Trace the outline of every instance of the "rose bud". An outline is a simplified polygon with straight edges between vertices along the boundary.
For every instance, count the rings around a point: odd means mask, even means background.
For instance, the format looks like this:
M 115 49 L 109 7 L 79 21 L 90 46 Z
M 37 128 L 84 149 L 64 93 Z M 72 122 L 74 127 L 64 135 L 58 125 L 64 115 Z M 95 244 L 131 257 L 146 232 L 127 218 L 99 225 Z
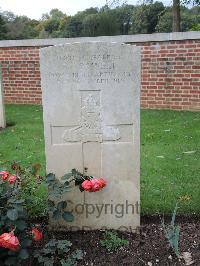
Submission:
M 8 177 L 9 175 L 9 172 L 5 171 L 1 171 L 0 174 L 1 177 L 4 182 Z
M 10 184 L 14 184 L 17 178 L 17 176 L 15 175 L 11 175 L 8 180 L 8 181 Z
M 17 237 L 15 237 L 13 232 L 9 232 L 11 233 L 4 233 L 1 235 L 0 236 L 0 247 L 3 247 L 14 251 L 18 250 L 18 249 L 20 245 L 19 241 Z
M 17 170 L 18 169 L 18 165 L 15 163 L 14 162 L 11 166 L 11 167 L 13 170 Z
M 42 232 L 37 229 L 38 228 L 33 228 L 31 231 L 33 238 L 33 240 L 38 241 L 40 241 L 41 240 L 43 236 Z

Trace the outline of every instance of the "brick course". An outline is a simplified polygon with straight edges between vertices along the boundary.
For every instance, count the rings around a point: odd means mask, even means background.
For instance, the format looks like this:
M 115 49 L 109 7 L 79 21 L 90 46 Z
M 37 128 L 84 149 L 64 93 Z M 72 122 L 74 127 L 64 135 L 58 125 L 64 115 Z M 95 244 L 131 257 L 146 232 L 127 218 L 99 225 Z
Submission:
M 185 40 L 183 41 L 175 41 L 155 43 L 147 43 L 139 44 L 142 48 L 142 75 L 141 98 L 141 106 L 144 108 L 167 109 L 200 111 L 200 40 Z
M 141 107 L 146 108 L 183 110 L 200 111 L 200 40 L 187 40 L 169 41 L 134 43 L 130 43 L 141 47 L 142 55 L 142 69 L 141 92 Z M 2 67 L 2 74 L 5 97 L 6 103 L 27 104 L 41 104 L 41 86 L 40 77 L 39 50 L 42 46 L 15 47 L 0 47 L 0 63 Z

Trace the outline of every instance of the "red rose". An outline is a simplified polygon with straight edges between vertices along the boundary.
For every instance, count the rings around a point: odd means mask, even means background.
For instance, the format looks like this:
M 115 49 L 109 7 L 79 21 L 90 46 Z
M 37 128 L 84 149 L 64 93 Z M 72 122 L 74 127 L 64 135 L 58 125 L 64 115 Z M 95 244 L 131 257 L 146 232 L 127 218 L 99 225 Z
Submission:
M 11 250 L 16 251 L 19 247 L 20 246 L 19 241 L 17 237 L 15 237 L 13 232 L 9 232 L 11 233 L 5 233 L 1 235 L 0 236 L 0 247 L 3 247 Z
M 1 171 L 0 174 L 3 181 L 4 181 L 8 178 L 9 174 L 9 172 L 5 171 Z
M 100 190 L 101 189 L 106 186 L 106 181 L 102 178 L 98 179 L 94 178 L 90 180 L 85 180 L 82 184 L 82 186 L 85 191 L 92 192 L 96 192 Z
M 38 241 L 40 241 L 41 240 L 43 236 L 42 232 L 37 229 L 38 228 L 33 228 L 31 232 L 33 237 L 33 240 Z
M 8 180 L 8 181 L 10 184 L 14 184 L 17 178 L 17 176 L 15 175 L 11 175 Z
M 102 177 L 98 179 L 99 183 L 100 181 L 101 187 L 102 188 L 106 186 L 106 182 Z
M 93 184 L 92 186 L 91 180 L 86 180 L 81 184 L 82 188 L 86 191 L 89 191 L 90 192 L 92 188 Z
M 96 192 L 100 190 L 101 188 L 101 184 L 98 179 L 95 178 L 91 180 L 92 185 L 91 192 Z

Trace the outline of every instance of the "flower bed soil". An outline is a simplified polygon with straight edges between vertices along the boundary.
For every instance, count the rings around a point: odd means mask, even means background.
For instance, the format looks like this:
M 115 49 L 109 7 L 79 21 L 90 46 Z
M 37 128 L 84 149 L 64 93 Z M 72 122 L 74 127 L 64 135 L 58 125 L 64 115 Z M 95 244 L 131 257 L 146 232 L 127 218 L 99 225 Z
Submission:
M 39 223 L 42 229 L 43 229 L 44 237 L 42 242 L 37 244 L 34 248 L 40 248 L 52 238 L 61 239 L 66 239 L 72 241 L 72 250 L 81 249 L 84 254 L 84 258 L 77 264 L 82 266 L 87 265 L 95 266 L 98 265 L 107 265 L 111 266 L 122 265 L 132 266 L 141 265 L 157 265 L 161 266 L 170 265 L 186 265 L 183 259 L 178 260 L 174 254 L 165 238 L 163 230 L 161 226 L 159 217 L 143 217 L 139 235 L 127 232 L 118 232 L 119 236 L 129 241 L 129 245 L 121 248 L 114 252 L 109 252 L 100 245 L 100 241 L 103 237 L 104 231 L 89 231 L 67 232 L 59 232 L 47 231 L 46 222 Z M 181 226 L 180 241 L 180 252 L 190 252 L 194 263 L 190 265 L 200 266 L 200 221 L 198 217 L 190 218 L 192 217 L 179 217 L 176 222 Z M 31 262 L 31 266 L 36 266 L 37 262 Z

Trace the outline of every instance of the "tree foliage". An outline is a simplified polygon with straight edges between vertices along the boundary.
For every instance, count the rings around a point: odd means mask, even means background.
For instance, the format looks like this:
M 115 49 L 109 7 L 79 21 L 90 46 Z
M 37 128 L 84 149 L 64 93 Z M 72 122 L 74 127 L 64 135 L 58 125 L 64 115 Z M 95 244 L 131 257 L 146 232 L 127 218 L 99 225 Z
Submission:
M 200 0 L 173 0 L 172 11 L 172 30 L 173 32 L 177 32 L 181 31 L 181 4 L 184 5 L 192 4 L 193 5 L 200 5 Z
M 61 11 L 57 9 L 52 9 L 49 14 L 47 13 L 42 15 L 42 20 L 36 26 L 36 30 L 38 31 L 39 35 L 38 37 L 41 38 L 47 38 L 62 37 L 62 30 L 63 24 L 65 24 L 68 18 L 66 14 L 65 14 Z
M 4 24 L 5 30 L 4 39 L 26 39 L 35 38 L 38 36 L 38 32 L 36 28 L 39 22 L 37 20 L 33 20 L 29 18 L 26 16 L 16 16 L 11 12 L 10 12 L 5 11 L 0 14 L 1 16 L 4 20 L 5 26 Z
M 158 22 L 158 20 L 165 8 L 164 7 L 163 3 L 159 2 L 154 2 L 156 3 L 148 4 L 144 4 L 137 6 L 136 7 L 133 12 L 132 23 L 132 30 L 131 28 L 132 33 L 151 33 L 155 32 L 155 29 Z
M 197 27 L 196 30 L 198 30 L 198 24 L 200 24 L 200 7 L 194 7 L 190 9 L 186 9 L 188 8 L 182 6 L 181 9 L 181 15 L 182 19 L 180 25 L 180 30 L 182 31 L 186 31 L 195 30 L 195 27 Z M 171 32 L 172 30 L 172 8 L 170 7 L 168 7 L 163 14 L 159 19 L 158 23 L 156 27 L 156 32 Z
M 0 40 L 7 38 L 6 37 L 7 29 L 6 28 L 6 24 L 4 19 L 2 15 L 0 15 Z
M 5 11 L 0 11 L 0 39 L 19 39 L 42 38 L 51 38 L 64 37 L 66 38 L 88 36 L 98 36 L 132 34 L 163 32 L 170 32 L 173 30 L 172 25 L 173 18 L 175 13 L 173 11 L 174 7 L 165 7 L 162 1 L 144 0 L 135 6 L 133 5 L 127 5 L 125 1 L 107 1 L 105 6 L 99 8 L 101 9 L 92 7 L 78 13 L 73 16 L 69 16 L 58 9 L 52 9 L 49 13 L 43 14 L 39 21 L 31 19 L 25 16 L 17 16 L 11 12 Z M 199 10 L 200 0 L 173 0 L 180 5 L 180 31 L 198 30 L 200 22 L 200 14 Z M 194 6 L 190 7 L 192 3 Z

